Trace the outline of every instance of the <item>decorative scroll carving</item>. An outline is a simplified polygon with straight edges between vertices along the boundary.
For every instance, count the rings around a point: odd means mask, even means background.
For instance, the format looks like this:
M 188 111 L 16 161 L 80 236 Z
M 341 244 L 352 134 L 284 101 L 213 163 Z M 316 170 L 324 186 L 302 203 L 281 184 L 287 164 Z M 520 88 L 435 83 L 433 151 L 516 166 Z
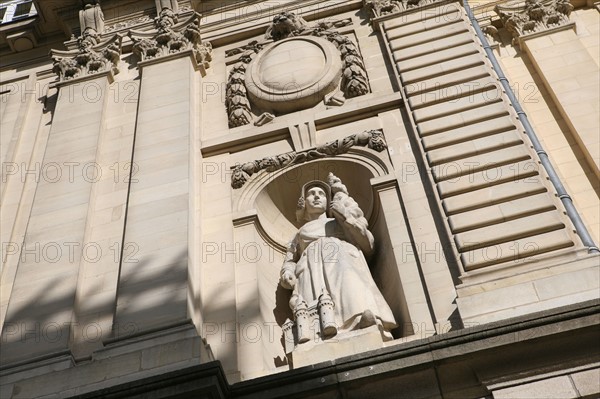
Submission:
M 523 2 L 504 5 L 496 5 L 495 10 L 499 15 L 505 27 L 512 35 L 514 39 L 526 34 L 537 32 L 563 25 L 568 23 L 570 14 L 574 7 L 568 0 L 527 0 Z
M 120 59 L 122 36 L 116 35 L 100 44 L 100 35 L 104 30 L 104 17 L 100 8 L 99 0 L 87 0 L 81 2 L 83 8 L 79 14 L 82 34 L 77 40 L 78 48 L 70 51 L 50 50 L 54 62 L 53 70 L 59 77 L 60 82 L 105 71 L 111 71 L 114 75 L 119 72 L 117 66 Z
M 226 104 L 229 120 L 229 127 L 236 127 L 248 124 L 252 121 L 252 115 L 244 82 L 247 64 L 269 43 L 296 36 L 314 36 L 323 38 L 334 44 L 340 52 L 343 63 L 341 89 L 347 99 L 369 93 L 368 80 L 363 60 L 356 45 L 348 38 L 333 29 L 351 25 L 353 21 L 349 18 L 332 21 L 323 21 L 310 26 L 303 18 L 291 12 L 283 12 L 274 18 L 265 35 L 263 42 L 253 41 L 243 46 L 228 50 L 225 56 L 232 56 L 242 54 L 230 72 L 228 80 Z M 344 103 L 344 99 L 337 95 L 333 101 L 329 101 L 329 96 L 325 101 L 328 105 L 339 106 Z
M 399 12 L 437 2 L 441 0 L 363 0 L 365 5 L 370 12 L 373 18 L 379 17 Z
M 198 64 L 207 69 L 211 60 L 212 47 L 210 43 L 202 42 L 199 27 L 199 16 L 195 14 L 186 21 L 182 23 L 178 24 L 178 16 L 174 11 L 169 8 L 163 8 L 154 20 L 156 31 L 152 33 L 135 31 L 130 31 L 129 35 L 134 42 L 133 52 L 143 61 L 160 57 L 188 50 L 192 50 Z
M 259 43 L 259 42 L 255 40 L 256 41 L 252 41 L 245 45 L 232 49 L 226 51 L 225 53 L 226 57 L 229 57 L 234 55 L 243 53 L 249 50 L 253 51 L 253 52 L 257 53 L 264 48 L 264 46 L 269 42 L 263 42 Z
M 378 152 L 388 148 L 381 130 L 372 130 L 359 133 L 337 140 L 330 142 L 315 148 L 300 152 L 293 151 L 275 156 L 261 159 L 232 167 L 232 188 L 237 189 L 242 187 L 252 175 L 262 170 L 266 170 L 268 173 L 290 166 L 322 158 L 335 156 L 346 153 L 354 146 L 365 146 Z

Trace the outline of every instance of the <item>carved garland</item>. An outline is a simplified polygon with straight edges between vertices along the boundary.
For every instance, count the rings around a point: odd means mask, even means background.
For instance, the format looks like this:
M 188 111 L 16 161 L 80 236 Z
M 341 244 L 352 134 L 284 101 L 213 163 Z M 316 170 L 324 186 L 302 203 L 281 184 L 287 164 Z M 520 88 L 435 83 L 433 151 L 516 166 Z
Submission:
M 284 12 L 274 18 L 273 22 L 265 34 L 266 41 L 260 42 L 254 41 L 242 47 L 230 50 L 225 55 L 230 56 L 242 53 L 242 55 L 229 74 L 226 93 L 227 93 L 226 105 L 229 119 L 229 127 L 232 128 L 249 124 L 252 120 L 251 108 L 244 83 L 247 64 L 251 62 L 255 55 L 271 42 L 294 36 L 315 36 L 323 38 L 333 43 L 340 52 L 343 63 L 343 71 L 341 89 L 348 99 L 369 93 L 368 81 L 363 59 L 356 45 L 348 38 L 333 30 L 353 23 L 348 19 L 331 22 L 321 22 L 311 27 L 300 17 L 290 12 Z M 285 20 L 283 28 L 279 26 Z M 293 21 L 292 25 L 288 21 Z
M 381 130 L 372 130 L 359 133 L 337 140 L 330 142 L 315 148 L 300 152 L 293 151 L 275 156 L 261 159 L 232 167 L 232 188 L 237 189 L 242 187 L 252 175 L 262 170 L 265 170 L 270 173 L 287 167 L 318 159 L 335 156 L 346 153 L 354 146 L 365 146 L 378 152 L 388 148 Z
M 251 109 L 245 85 L 245 75 L 247 67 L 254 57 L 265 45 L 254 41 L 247 46 L 243 46 L 245 50 L 240 58 L 238 63 L 235 64 L 230 72 L 226 89 L 226 106 L 228 110 L 229 126 L 231 128 L 245 125 L 250 123 L 252 119 Z

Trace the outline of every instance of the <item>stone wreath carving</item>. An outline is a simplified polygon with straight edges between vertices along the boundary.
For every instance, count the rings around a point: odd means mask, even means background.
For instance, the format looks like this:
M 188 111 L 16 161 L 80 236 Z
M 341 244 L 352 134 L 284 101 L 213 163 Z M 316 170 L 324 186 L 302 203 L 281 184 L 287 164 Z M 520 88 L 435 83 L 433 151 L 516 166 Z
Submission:
M 209 42 L 202 42 L 199 28 L 200 24 L 198 15 L 193 15 L 185 22 L 178 24 L 178 17 L 176 13 L 168 8 L 163 8 L 154 20 L 156 31 L 152 32 L 130 31 L 129 35 L 134 42 L 133 53 L 137 55 L 141 61 L 148 60 L 188 50 L 192 50 L 198 64 L 205 69 L 209 67 L 209 63 L 212 59 L 211 53 L 213 48 Z
M 230 56 L 242 53 L 238 60 L 229 73 L 226 95 L 226 104 L 230 128 L 246 125 L 252 122 L 251 107 L 245 83 L 248 64 L 269 44 L 293 37 L 310 36 L 322 38 L 333 44 L 341 54 L 342 68 L 342 76 L 340 88 L 346 98 L 352 98 L 369 93 L 369 85 L 363 60 L 356 45 L 349 39 L 333 29 L 352 24 L 350 19 L 331 22 L 321 22 L 311 26 L 301 17 L 291 12 L 283 12 L 274 18 L 266 32 L 263 42 L 254 41 L 245 46 L 230 50 L 225 55 Z M 329 105 L 341 105 L 345 100 L 333 95 Z
M 364 4 L 371 12 L 373 18 L 379 17 L 399 12 L 437 2 L 441 0 L 364 0 Z
M 503 23 L 505 28 L 512 34 L 514 41 L 523 35 L 541 31 L 569 23 L 569 17 L 574 7 L 568 0 L 527 0 L 523 3 L 507 5 L 497 5 L 495 8 Z
M 231 184 L 234 189 L 238 189 L 242 187 L 252 175 L 262 170 L 265 170 L 270 173 L 287 167 L 322 158 L 330 157 L 346 153 L 354 146 L 365 146 L 378 152 L 388 148 L 381 130 L 371 130 L 359 133 L 337 140 L 329 142 L 321 146 L 301 152 L 297 152 L 293 151 L 275 156 L 262 158 L 263 159 L 248 162 L 232 167 L 232 180 Z

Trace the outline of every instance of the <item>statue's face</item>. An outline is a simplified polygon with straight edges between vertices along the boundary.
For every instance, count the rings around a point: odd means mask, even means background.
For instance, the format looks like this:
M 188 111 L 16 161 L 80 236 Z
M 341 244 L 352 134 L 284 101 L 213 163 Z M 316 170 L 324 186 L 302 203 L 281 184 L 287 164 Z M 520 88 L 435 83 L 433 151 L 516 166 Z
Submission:
M 317 214 L 319 215 L 325 212 L 327 207 L 327 197 L 325 191 L 321 188 L 317 186 L 313 186 L 306 190 L 305 199 L 305 204 L 306 210 L 308 214 Z

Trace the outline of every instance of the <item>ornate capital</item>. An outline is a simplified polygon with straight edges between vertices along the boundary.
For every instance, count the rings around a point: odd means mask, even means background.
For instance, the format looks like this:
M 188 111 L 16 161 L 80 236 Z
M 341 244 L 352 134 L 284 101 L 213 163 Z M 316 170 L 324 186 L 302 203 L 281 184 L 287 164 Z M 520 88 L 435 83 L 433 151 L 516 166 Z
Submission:
M 505 27 L 512 35 L 515 40 L 526 34 L 538 32 L 557 27 L 569 23 L 569 16 L 574 7 L 570 4 L 569 0 L 527 0 L 525 1 L 511 2 L 504 5 L 496 5 L 495 10 L 499 15 Z
M 440 1 L 442 0 L 363 0 L 364 5 L 370 12 L 372 18 L 380 17 L 404 11 Z
M 278 155 L 257 160 L 232 167 L 232 180 L 231 184 L 234 189 L 241 188 L 252 175 L 262 170 L 269 172 L 273 172 L 286 167 L 318 159 L 335 156 L 346 153 L 354 146 L 358 146 L 367 147 L 376 151 L 380 152 L 388 148 L 381 130 L 371 130 L 359 133 L 337 140 L 330 142 L 315 148 L 300 152 L 294 151 Z
M 118 64 L 121 53 L 121 48 L 122 36 L 117 34 L 108 40 L 99 44 L 99 35 L 92 30 L 86 30 L 82 36 L 78 39 L 78 49 L 69 51 L 51 50 L 51 54 L 54 62 L 53 71 L 57 73 L 61 82 L 84 76 L 106 71 L 110 71 L 114 74 L 118 73 Z
M 198 14 L 192 15 L 188 20 L 178 23 L 178 14 L 169 8 L 163 8 L 155 19 L 155 31 L 151 32 L 144 32 L 131 30 L 129 35 L 134 42 L 133 51 L 141 61 L 145 61 L 188 50 L 192 50 L 195 58 L 199 65 L 207 69 L 211 60 L 212 45 L 209 43 L 201 41 L 200 28 L 200 19 Z

